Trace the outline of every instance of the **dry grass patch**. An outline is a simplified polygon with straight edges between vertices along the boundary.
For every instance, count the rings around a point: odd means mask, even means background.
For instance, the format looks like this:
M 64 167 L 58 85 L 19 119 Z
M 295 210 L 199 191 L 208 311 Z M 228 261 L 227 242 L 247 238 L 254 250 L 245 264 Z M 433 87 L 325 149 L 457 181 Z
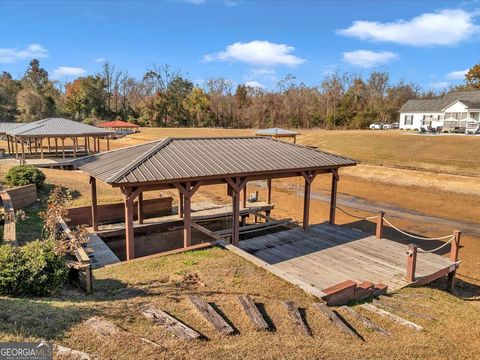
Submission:
M 65 291 L 54 298 L 39 300 L 1 298 L 0 341 L 45 338 L 103 358 L 128 359 L 185 359 L 190 358 L 231 359 L 292 359 L 307 358 L 350 359 L 354 358 L 373 359 L 424 358 L 449 359 L 473 359 L 480 345 L 480 339 L 470 337 L 471 329 L 480 327 L 480 314 L 474 305 L 439 290 L 428 288 L 403 290 L 403 293 L 427 293 L 432 299 L 413 299 L 411 309 L 431 315 L 436 320 L 410 319 L 425 327 L 425 331 L 419 333 L 360 310 L 392 333 L 391 339 L 368 331 L 353 319 L 347 317 L 365 339 L 365 343 L 351 339 L 334 326 L 312 306 L 316 300 L 295 287 L 225 250 L 213 248 L 146 260 L 140 260 L 95 270 L 95 295 L 85 298 L 74 291 Z M 186 342 L 174 337 L 168 332 L 144 318 L 140 312 L 141 307 L 148 303 L 170 313 L 204 335 L 207 339 L 202 341 Z M 234 336 L 220 336 L 192 307 L 186 297 L 191 294 L 199 295 L 219 309 L 238 331 Z M 133 334 L 144 337 L 161 345 L 164 349 L 151 346 L 133 337 L 116 337 L 106 338 L 92 334 L 82 322 L 93 315 L 101 316 Z M 274 330 L 256 332 L 236 299 L 236 294 L 248 294 L 258 303 L 262 304 Z M 295 328 L 283 304 L 283 300 L 292 300 L 306 310 L 306 318 L 315 335 L 309 339 Z M 184 282 L 190 274 L 195 274 L 202 281 Z M 429 307 L 416 309 L 415 301 Z

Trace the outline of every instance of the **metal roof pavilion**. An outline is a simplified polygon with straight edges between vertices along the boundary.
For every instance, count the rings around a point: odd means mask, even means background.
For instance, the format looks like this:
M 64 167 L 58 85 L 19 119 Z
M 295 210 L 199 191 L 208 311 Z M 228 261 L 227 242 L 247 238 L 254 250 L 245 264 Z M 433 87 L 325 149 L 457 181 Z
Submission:
M 81 158 L 74 162 L 74 166 L 90 175 L 92 199 L 92 222 L 94 230 L 98 230 L 97 200 L 96 181 L 98 179 L 115 187 L 119 187 L 124 195 L 125 215 L 125 247 L 127 260 L 135 258 L 133 210 L 136 198 L 139 223 L 143 224 L 143 192 L 156 190 L 177 189 L 179 193 L 180 215 L 183 219 L 184 229 L 184 249 L 191 249 L 192 226 L 206 232 L 210 231 L 198 224 L 192 224 L 191 211 L 192 197 L 201 186 L 216 185 L 223 184 L 227 186 L 227 193 L 232 199 L 232 243 L 238 246 L 239 238 L 240 194 L 244 194 L 244 207 L 246 203 L 247 183 L 258 180 L 267 180 L 267 199 L 270 204 L 271 198 L 272 179 L 292 177 L 301 177 L 305 180 L 304 197 L 303 228 L 308 230 L 311 184 L 318 174 L 332 174 L 332 181 L 330 211 L 330 222 L 334 222 L 335 214 L 338 173 L 340 167 L 357 165 L 355 161 L 314 149 L 266 137 L 218 137 L 216 138 L 168 138 Z

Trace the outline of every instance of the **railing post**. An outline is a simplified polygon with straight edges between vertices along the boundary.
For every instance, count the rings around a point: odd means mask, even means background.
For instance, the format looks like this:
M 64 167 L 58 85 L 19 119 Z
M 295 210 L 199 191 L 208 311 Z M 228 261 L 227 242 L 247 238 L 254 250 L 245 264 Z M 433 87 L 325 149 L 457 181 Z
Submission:
M 459 246 L 461 235 L 461 231 L 457 230 L 454 230 L 453 234 L 455 238 L 454 239 L 451 244 L 450 259 L 453 262 L 457 262 L 458 260 L 458 256 Z
M 407 253 L 407 271 L 406 280 L 409 282 L 414 282 L 415 280 L 416 261 L 417 259 L 417 246 L 414 244 L 409 244 L 408 247 L 409 249 Z
M 376 237 L 377 239 L 381 239 L 383 236 L 383 228 L 384 218 L 385 212 L 381 211 L 378 214 L 377 218 L 376 229 Z
M 454 238 L 451 244 L 450 259 L 453 263 L 458 261 L 458 256 L 459 246 L 461 235 L 461 231 L 457 230 L 454 230 L 453 234 Z M 447 290 L 449 291 L 453 291 L 454 289 L 455 284 L 456 266 L 455 269 L 448 274 L 447 283 Z

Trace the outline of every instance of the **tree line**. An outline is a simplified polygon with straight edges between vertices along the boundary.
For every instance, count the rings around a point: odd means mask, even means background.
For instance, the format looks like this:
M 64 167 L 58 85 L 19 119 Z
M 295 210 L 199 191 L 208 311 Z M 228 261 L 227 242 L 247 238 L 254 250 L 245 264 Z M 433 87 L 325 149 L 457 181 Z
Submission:
M 260 128 L 271 127 L 304 128 L 318 127 L 323 128 L 362 128 L 374 121 L 397 122 L 399 108 L 409 99 L 437 98 L 445 92 L 424 91 L 419 85 L 403 80 L 393 83 L 386 71 L 373 71 L 366 77 L 348 73 L 333 73 L 328 75 L 315 86 L 309 86 L 297 80 L 294 75 L 288 75 L 277 83 L 274 89 L 251 87 L 244 84 L 235 85 L 232 81 L 221 77 L 206 80 L 200 85 L 195 84 L 182 73 L 168 65 L 150 67 L 139 80 L 126 71 L 118 70 L 108 62 L 104 63 L 100 72 L 92 75 L 83 76 L 65 84 L 51 80 L 46 70 L 42 68 L 39 61 L 33 59 L 21 79 L 15 79 L 7 72 L 2 73 L 0 79 L 0 121 L 29 122 L 52 116 L 61 116 L 88 123 L 106 120 L 123 119 L 143 126 Z M 470 69 L 465 78 L 465 83 L 449 90 L 480 89 L 480 63 Z

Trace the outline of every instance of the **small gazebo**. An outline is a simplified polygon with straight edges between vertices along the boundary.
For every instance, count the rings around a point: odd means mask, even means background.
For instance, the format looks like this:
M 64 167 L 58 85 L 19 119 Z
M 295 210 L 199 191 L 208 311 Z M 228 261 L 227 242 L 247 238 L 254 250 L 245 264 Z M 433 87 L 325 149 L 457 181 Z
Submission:
M 293 138 L 293 142 L 296 143 L 296 136 L 301 134 L 298 132 L 280 128 L 269 128 L 267 129 L 260 130 L 255 133 L 256 136 L 262 136 L 274 138 Z
M 66 155 L 75 157 L 100 152 L 100 139 L 106 140 L 106 149 L 109 150 L 109 140 L 112 134 L 111 131 L 102 129 L 75 121 L 63 118 L 48 118 L 11 127 L 5 131 L 8 153 L 23 161 L 27 157 L 38 157 L 43 158 L 47 156 L 61 156 L 65 159 Z
M 111 130 L 115 131 L 122 130 L 129 130 L 135 132 L 137 132 L 139 128 L 139 125 L 134 124 L 120 120 L 116 120 L 114 121 L 104 122 L 97 125 L 97 127 Z

